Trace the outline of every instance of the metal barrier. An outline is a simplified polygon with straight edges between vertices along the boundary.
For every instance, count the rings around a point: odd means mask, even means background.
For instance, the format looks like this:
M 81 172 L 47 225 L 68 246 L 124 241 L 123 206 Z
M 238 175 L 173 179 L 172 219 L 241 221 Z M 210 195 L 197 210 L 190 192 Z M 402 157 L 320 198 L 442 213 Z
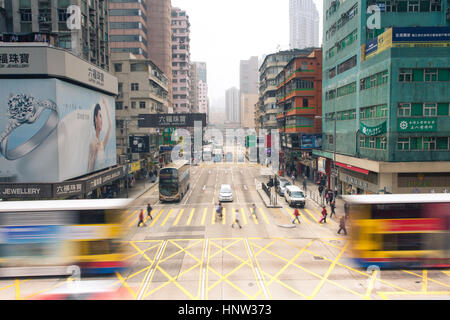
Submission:
M 271 194 L 270 190 L 266 185 L 265 183 L 261 183 L 262 187 L 262 188 L 265 192 L 269 199 L 271 199 Z

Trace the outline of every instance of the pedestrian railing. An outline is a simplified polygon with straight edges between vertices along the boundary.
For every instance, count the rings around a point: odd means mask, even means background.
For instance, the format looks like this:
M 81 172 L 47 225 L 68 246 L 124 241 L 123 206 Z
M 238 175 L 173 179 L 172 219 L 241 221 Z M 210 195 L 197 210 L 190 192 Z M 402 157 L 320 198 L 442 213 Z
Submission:
M 309 198 L 315 202 L 320 205 L 322 205 L 324 204 L 324 200 L 323 196 L 322 196 L 318 193 L 314 192 L 310 190 L 309 193 Z
M 262 188 L 266 194 L 269 198 L 270 200 L 271 198 L 271 194 L 270 190 L 266 185 L 265 183 L 261 183 L 262 187 Z

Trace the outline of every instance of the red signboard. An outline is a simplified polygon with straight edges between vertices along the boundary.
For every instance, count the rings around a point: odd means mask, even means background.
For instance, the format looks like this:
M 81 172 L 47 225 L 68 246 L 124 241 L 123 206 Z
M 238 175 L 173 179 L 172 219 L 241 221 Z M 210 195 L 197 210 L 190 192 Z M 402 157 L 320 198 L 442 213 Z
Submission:
M 336 165 L 347 169 L 350 170 L 361 173 L 368 175 L 369 174 L 369 170 L 367 170 L 360 168 L 345 164 L 337 162 L 335 162 Z

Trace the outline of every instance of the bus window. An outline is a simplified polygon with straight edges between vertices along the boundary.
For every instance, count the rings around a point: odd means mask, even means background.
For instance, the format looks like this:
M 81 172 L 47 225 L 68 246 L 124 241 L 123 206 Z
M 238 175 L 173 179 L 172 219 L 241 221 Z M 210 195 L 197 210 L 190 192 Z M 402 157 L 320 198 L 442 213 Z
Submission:
M 383 251 L 414 251 L 422 249 L 423 240 L 422 238 L 423 234 L 417 233 L 412 233 L 408 234 L 385 234 L 383 241 Z
M 169 169 L 161 169 L 160 173 L 159 188 L 161 194 L 165 196 L 173 196 L 177 194 L 178 190 L 178 181 L 177 170 L 168 168 Z
M 91 211 L 80 211 L 79 214 L 79 223 L 77 223 L 81 225 L 86 224 L 104 224 L 105 222 L 105 214 L 104 210 L 93 210 Z
M 372 206 L 372 219 L 405 219 L 418 218 L 422 218 L 422 204 L 406 203 L 404 204 L 376 204 Z

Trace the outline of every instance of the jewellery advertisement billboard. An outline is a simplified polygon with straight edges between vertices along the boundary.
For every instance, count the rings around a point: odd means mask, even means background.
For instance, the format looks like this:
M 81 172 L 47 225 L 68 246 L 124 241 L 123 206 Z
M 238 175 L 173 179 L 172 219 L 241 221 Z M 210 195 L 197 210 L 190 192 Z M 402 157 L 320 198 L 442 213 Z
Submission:
M 0 79 L 0 179 L 10 182 L 44 183 L 53 182 L 60 182 L 116 165 L 116 147 L 114 98 L 96 91 L 55 79 Z

